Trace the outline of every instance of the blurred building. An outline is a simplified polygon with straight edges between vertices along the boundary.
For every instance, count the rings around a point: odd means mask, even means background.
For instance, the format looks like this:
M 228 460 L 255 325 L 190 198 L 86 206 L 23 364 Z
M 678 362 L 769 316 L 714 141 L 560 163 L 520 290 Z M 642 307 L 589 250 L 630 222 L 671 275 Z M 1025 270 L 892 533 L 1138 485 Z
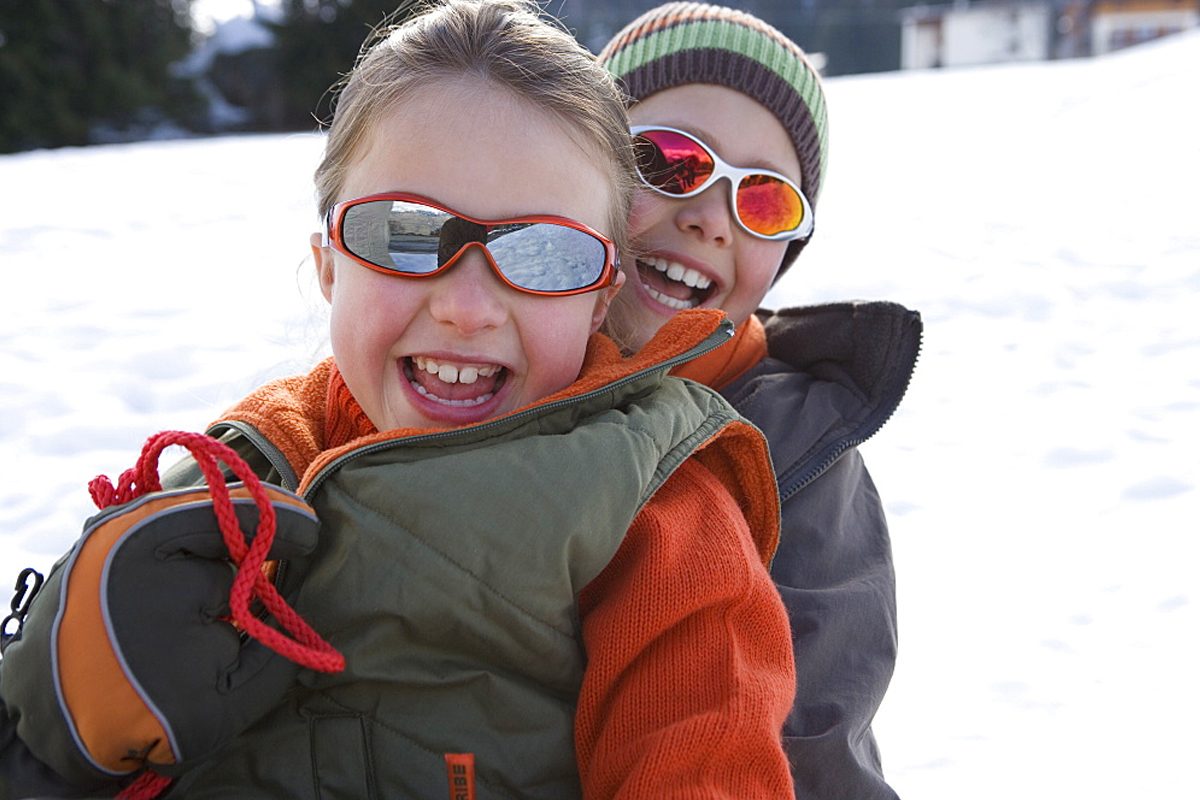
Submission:
M 1092 5 L 1090 22 L 1091 54 L 1101 54 L 1183 31 L 1200 25 L 1200 3 L 1193 0 L 1105 0 Z
M 915 6 L 901 10 L 901 69 L 909 69 L 1065 58 L 1101 54 L 1200 26 L 1200 0 L 976 0 L 957 0 L 952 4 Z

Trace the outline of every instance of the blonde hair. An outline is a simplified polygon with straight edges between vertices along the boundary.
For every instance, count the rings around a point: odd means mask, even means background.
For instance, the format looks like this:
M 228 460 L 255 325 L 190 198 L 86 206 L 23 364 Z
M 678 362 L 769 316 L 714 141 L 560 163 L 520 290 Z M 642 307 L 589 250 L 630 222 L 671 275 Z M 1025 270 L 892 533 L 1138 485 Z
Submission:
M 322 216 L 336 203 L 349 169 L 377 121 L 411 93 L 431 81 L 473 76 L 495 83 L 551 115 L 579 135 L 585 147 L 607 161 L 612 199 L 608 234 L 622 253 L 628 245 L 628 220 L 635 182 L 633 153 L 623 98 L 608 72 L 563 28 L 538 15 L 538 6 L 527 0 L 446 0 L 422 4 L 404 20 L 383 27 L 365 42 L 354 68 L 341 85 L 321 162 L 315 174 L 318 207 Z

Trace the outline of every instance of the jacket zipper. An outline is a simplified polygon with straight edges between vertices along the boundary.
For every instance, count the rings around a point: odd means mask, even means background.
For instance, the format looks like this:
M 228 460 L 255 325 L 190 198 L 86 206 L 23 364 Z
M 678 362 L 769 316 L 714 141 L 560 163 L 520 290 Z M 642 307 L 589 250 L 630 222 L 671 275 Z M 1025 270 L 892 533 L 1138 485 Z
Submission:
M 911 360 L 912 366 L 909 370 L 903 385 L 892 397 L 878 406 L 876 410 L 856 433 L 830 443 L 820 453 L 788 471 L 779 481 L 780 499 L 781 504 L 807 486 L 826 471 L 851 448 L 859 446 L 878 432 L 895 413 L 911 382 L 922 345 L 922 334 L 918 333 L 911 351 L 904 354 L 905 360 Z M 794 477 L 798 470 L 800 477 Z

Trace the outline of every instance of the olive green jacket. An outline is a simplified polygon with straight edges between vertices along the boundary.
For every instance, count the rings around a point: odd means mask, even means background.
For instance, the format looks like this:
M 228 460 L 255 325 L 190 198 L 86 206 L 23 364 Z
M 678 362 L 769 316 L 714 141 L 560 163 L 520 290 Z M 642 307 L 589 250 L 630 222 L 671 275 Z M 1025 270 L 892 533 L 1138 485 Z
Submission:
M 348 451 L 313 477 L 303 492 L 322 520 L 322 538 L 294 607 L 346 657 L 347 669 L 338 675 L 301 672 L 301 685 L 285 704 L 243 734 L 223 755 L 185 774 L 175 791 L 186 797 L 449 797 L 445 753 L 474 753 L 478 798 L 567 798 L 580 795 L 573 739 L 574 712 L 585 665 L 575 598 L 608 564 L 641 506 L 682 461 L 736 416 L 717 394 L 694 383 L 648 377 L 562 405 L 464 430 L 391 440 Z

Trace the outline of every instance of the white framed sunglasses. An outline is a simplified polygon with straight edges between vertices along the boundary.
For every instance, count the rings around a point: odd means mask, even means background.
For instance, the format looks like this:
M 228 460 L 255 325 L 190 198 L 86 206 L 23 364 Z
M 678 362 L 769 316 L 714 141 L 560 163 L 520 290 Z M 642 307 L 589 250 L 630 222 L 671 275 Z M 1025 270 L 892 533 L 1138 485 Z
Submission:
M 679 129 L 658 125 L 641 125 L 631 127 L 639 176 L 647 187 L 665 196 L 680 199 L 696 196 L 722 178 L 728 179 L 730 187 L 730 205 L 738 225 L 751 236 L 772 241 L 788 241 L 806 239 L 812 235 L 814 225 L 813 212 L 808 199 L 799 187 L 783 174 L 759 168 L 741 168 L 731 165 L 719 157 L 714 149 L 692 134 Z

